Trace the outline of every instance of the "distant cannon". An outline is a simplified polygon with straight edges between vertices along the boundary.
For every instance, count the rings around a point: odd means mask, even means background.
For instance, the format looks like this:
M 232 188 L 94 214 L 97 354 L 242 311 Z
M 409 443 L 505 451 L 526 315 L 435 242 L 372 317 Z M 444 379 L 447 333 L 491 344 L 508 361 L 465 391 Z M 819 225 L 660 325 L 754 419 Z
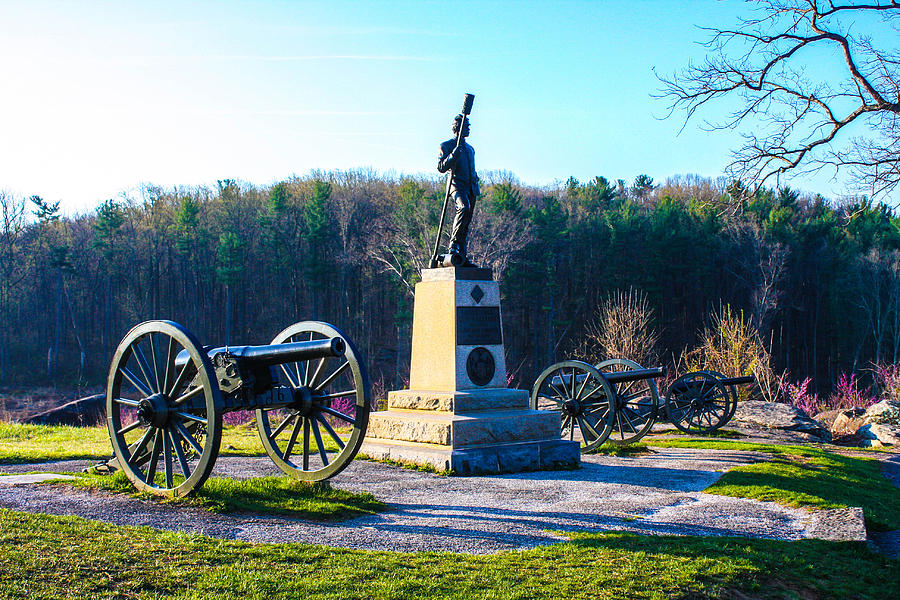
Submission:
M 172 321 L 147 321 L 129 331 L 116 349 L 108 376 L 106 402 L 109 433 L 117 464 L 137 489 L 161 496 L 186 496 L 202 485 L 211 472 L 221 444 L 223 414 L 240 410 L 255 410 L 257 427 L 265 451 L 281 470 L 294 478 L 311 481 L 324 480 L 342 471 L 356 455 L 365 435 L 370 407 L 369 379 L 358 350 L 340 330 L 323 322 L 299 322 L 280 332 L 268 346 L 203 347 L 189 331 Z
M 576 427 L 581 437 L 583 452 L 591 451 L 608 440 L 619 445 L 638 441 L 649 430 L 656 418 L 658 395 L 654 379 L 666 375 L 666 367 L 644 369 L 636 363 L 622 359 L 614 359 L 594 366 L 578 360 L 565 361 L 549 366 L 538 378 L 531 393 L 531 407 L 536 410 L 553 410 L 561 413 L 561 437 L 574 440 Z
M 532 390 L 531 403 L 533 409 L 560 412 L 561 438 L 574 440 L 577 428 L 584 452 L 589 452 L 607 441 L 621 446 L 636 442 L 649 432 L 658 419 L 661 407 L 675 428 L 690 434 L 708 434 L 725 425 L 733 416 L 737 407 L 736 385 L 755 383 L 755 378 L 751 376 L 729 378 L 713 371 L 696 371 L 679 376 L 669 387 L 664 397 L 660 399 L 655 379 L 666 375 L 666 367 L 644 369 L 636 362 L 625 359 L 612 359 L 593 365 L 575 360 L 564 361 L 550 366 L 538 377 Z
M 727 377 L 715 371 L 706 370 L 687 373 L 677 379 L 670 385 L 665 402 L 666 415 L 675 427 L 686 433 L 695 434 L 706 434 L 715 431 L 730 421 L 736 412 L 738 399 L 736 385 L 756 383 L 754 376 Z

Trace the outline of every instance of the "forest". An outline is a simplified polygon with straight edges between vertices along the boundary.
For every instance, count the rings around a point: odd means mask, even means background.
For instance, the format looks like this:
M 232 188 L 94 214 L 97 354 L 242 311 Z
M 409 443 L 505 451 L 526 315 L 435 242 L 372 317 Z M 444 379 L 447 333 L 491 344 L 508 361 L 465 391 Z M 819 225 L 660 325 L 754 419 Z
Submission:
M 3 219 L 0 235 L 0 384 L 4 387 L 50 385 L 65 387 L 102 385 L 113 352 L 122 336 L 139 321 L 160 318 L 180 322 L 208 344 L 266 343 L 285 326 L 300 320 L 323 320 L 341 327 L 364 353 L 373 379 L 383 390 L 403 387 L 408 371 L 414 286 L 427 262 L 436 232 L 444 191 L 439 179 L 388 176 L 362 170 L 312 173 L 267 186 L 222 179 L 215 187 L 144 187 L 132 196 L 107 200 L 85 215 L 61 216 L 58 203 L 0 191 Z M 871 383 L 873 366 L 898 363 L 900 350 L 900 218 L 887 206 L 861 197 L 834 201 L 782 187 L 751 192 L 739 183 L 683 175 L 658 184 L 643 174 L 630 183 L 599 176 L 585 183 L 573 179 L 547 187 L 524 186 L 508 173 L 488 173 L 476 209 L 470 247 L 475 263 L 491 268 L 501 287 L 507 361 L 514 386 L 528 388 L 542 369 L 558 359 L 584 354 L 584 342 L 605 302 L 618 292 L 635 291 L 645 297 L 658 338 L 657 360 L 676 366 L 714 316 L 726 307 L 745 320 L 771 355 L 771 368 L 797 382 L 810 378 L 810 390 L 826 393 L 847 372 Z

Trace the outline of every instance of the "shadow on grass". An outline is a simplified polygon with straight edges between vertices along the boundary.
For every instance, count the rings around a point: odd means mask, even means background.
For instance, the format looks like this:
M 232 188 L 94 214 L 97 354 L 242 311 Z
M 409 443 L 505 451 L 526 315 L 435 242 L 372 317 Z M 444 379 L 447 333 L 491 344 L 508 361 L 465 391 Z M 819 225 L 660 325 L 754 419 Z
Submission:
M 385 511 L 387 506 L 369 493 L 356 493 L 334 488 L 327 482 L 307 482 L 284 477 L 262 477 L 246 479 L 211 477 L 188 498 L 168 499 L 137 491 L 121 471 L 110 475 L 88 474 L 66 483 L 86 487 L 96 488 L 140 498 L 180 505 L 198 506 L 212 512 L 223 513 L 243 512 L 286 515 L 308 520 L 334 522 Z M 163 483 L 160 475 L 158 483 Z
M 298 544 L 254 544 L 131 527 L 119 527 L 78 518 L 28 514 L 0 509 L 0 597 L 27 597 L 38 589 L 42 597 L 109 597 L 152 598 L 189 595 L 198 598 L 374 598 L 535 599 L 730 598 L 879 599 L 900 597 L 900 580 L 895 576 L 900 563 L 872 553 L 861 543 L 811 541 L 785 542 L 736 538 L 646 537 L 626 533 L 574 534 L 574 541 L 525 550 L 484 556 L 433 552 L 377 552 Z
M 862 542 L 836 542 L 817 540 L 782 541 L 723 537 L 700 538 L 696 537 L 648 536 L 614 532 L 605 534 L 575 534 L 571 543 L 577 547 L 603 554 L 611 551 L 647 556 L 651 562 L 663 565 L 687 561 L 694 565 L 708 564 L 710 568 L 697 573 L 698 589 L 716 590 L 715 596 L 735 597 L 734 590 L 752 593 L 754 598 L 900 598 L 900 578 L 896 578 L 896 569 L 900 563 L 873 552 Z M 715 567 L 727 563 L 733 570 L 729 572 Z M 688 592 L 683 597 L 694 597 Z M 696 597 L 708 597 L 705 593 Z

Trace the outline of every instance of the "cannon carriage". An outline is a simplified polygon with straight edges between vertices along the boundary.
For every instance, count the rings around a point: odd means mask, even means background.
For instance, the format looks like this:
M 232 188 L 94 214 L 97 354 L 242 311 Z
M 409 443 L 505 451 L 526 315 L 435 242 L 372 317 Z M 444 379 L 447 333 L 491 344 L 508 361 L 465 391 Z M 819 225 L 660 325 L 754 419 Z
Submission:
M 185 496 L 200 487 L 210 474 L 220 449 L 224 413 L 242 410 L 255 410 L 258 433 L 267 454 L 284 473 L 302 480 L 321 481 L 337 474 L 353 459 L 364 439 L 370 407 L 369 379 L 357 348 L 341 331 L 329 324 L 309 321 L 297 323 L 280 332 L 268 346 L 204 347 L 186 328 L 170 321 L 150 321 L 139 324 L 126 334 L 114 354 L 107 382 L 107 417 L 109 433 L 117 465 L 139 490 L 162 496 Z
M 715 371 L 703 370 L 686 373 L 675 380 L 669 387 L 665 400 L 666 416 L 674 426 L 685 433 L 702 435 L 714 432 L 729 422 L 737 410 L 738 396 L 736 386 L 755 383 L 754 376 L 727 377 Z
M 590 452 L 607 441 L 619 445 L 627 445 L 638 441 L 648 433 L 663 413 L 676 428 L 688 434 L 709 434 L 725 425 L 735 414 L 738 398 L 736 386 L 756 382 L 752 376 L 730 377 L 708 370 L 687 373 L 675 379 L 661 399 L 655 380 L 666 375 L 666 367 L 644 368 L 636 362 L 625 359 L 612 359 L 593 365 L 573 359 L 550 365 L 537 379 L 531 393 L 532 409 L 559 411 L 562 439 L 576 440 L 576 428 L 583 452 Z
M 562 438 L 575 440 L 575 427 L 579 430 L 583 452 L 591 451 L 609 440 L 619 444 L 627 444 L 641 438 L 652 426 L 650 410 L 654 416 L 658 395 L 654 379 L 665 376 L 666 367 L 645 369 L 631 361 L 616 359 L 594 366 L 578 360 L 563 361 L 548 368 L 538 377 L 531 393 L 531 407 L 536 410 L 552 410 L 560 413 Z

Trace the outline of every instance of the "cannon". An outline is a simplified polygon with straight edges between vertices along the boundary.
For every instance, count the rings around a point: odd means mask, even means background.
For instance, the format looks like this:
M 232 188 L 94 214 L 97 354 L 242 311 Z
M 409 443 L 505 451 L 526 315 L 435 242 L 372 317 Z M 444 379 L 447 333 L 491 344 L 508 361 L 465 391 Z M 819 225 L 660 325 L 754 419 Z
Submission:
M 531 408 L 537 410 L 552 410 L 560 413 L 562 438 L 574 440 L 576 426 L 580 434 L 582 452 L 588 452 L 598 447 L 608 440 L 618 444 L 632 443 L 645 435 L 655 421 L 659 394 L 653 379 L 665 376 L 666 367 L 642 368 L 636 363 L 622 359 L 614 359 L 594 366 L 578 360 L 563 361 L 548 367 L 537 379 L 531 393 Z
M 265 452 L 284 473 L 301 480 L 320 481 L 338 474 L 354 458 L 365 436 L 370 408 L 369 379 L 358 350 L 340 330 L 326 323 L 309 321 L 297 323 L 278 333 L 269 345 L 222 347 L 202 346 L 188 330 L 172 321 L 147 321 L 132 328 L 119 343 L 111 363 L 107 384 L 106 401 L 108 430 L 117 465 L 138 490 L 161 496 L 182 497 L 199 488 L 209 476 L 220 449 L 224 413 L 242 410 L 255 410 L 257 429 Z
M 593 365 L 575 360 L 562 361 L 547 368 L 536 380 L 531 396 L 531 407 L 536 410 L 551 410 L 560 412 L 562 438 L 575 440 L 575 428 L 579 430 L 582 452 L 589 452 L 607 441 L 619 445 L 635 443 L 649 432 L 659 417 L 661 409 L 676 428 L 690 434 L 708 434 L 720 428 L 732 418 L 737 406 L 736 386 L 756 382 L 752 376 L 726 377 L 714 371 L 696 371 L 679 376 L 669 387 L 664 397 L 660 399 L 655 379 L 666 375 L 666 367 L 644 369 L 636 362 L 625 359 L 612 359 Z
M 736 411 L 738 399 L 736 385 L 756 383 L 754 376 L 727 377 L 715 371 L 703 370 L 683 374 L 670 385 L 666 395 L 665 404 L 666 415 L 672 424 L 681 431 L 691 434 L 706 434 L 714 432 L 730 421 Z

